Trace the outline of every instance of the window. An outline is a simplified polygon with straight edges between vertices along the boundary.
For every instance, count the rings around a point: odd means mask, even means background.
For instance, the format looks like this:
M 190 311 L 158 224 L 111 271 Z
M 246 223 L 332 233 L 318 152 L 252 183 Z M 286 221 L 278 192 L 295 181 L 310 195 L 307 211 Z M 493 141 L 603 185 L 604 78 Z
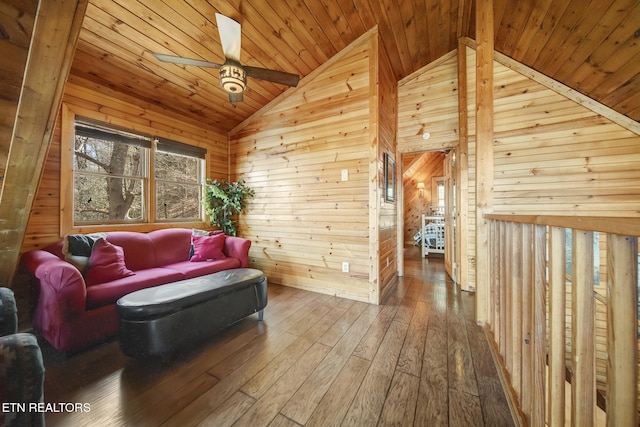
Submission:
M 444 216 L 445 212 L 445 178 L 441 176 L 435 177 L 431 177 L 431 205 L 429 208 L 429 215 L 438 216 Z
M 68 185 L 73 185 L 73 218 L 71 227 L 81 227 L 89 225 L 166 222 L 198 222 L 203 220 L 203 209 L 200 201 L 204 177 L 206 150 L 164 138 L 156 137 L 76 116 L 73 122 L 73 147 L 70 160 L 73 175 L 67 179 Z
M 201 218 L 202 209 L 200 199 L 202 192 L 204 153 L 193 147 L 173 141 L 158 139 L 154 156 L 156 196 L 156 220 L 189 220 Z
M 147 217 L 145 188 L 147 187 L 150 138 L 100 126 L 86 121 L 77 121 L 75 125 L 73 176 L 74 199 L 74 208 L 73 212 L 75 225 L 90 224 L 99 224 L 130 221 L 145 222 Z

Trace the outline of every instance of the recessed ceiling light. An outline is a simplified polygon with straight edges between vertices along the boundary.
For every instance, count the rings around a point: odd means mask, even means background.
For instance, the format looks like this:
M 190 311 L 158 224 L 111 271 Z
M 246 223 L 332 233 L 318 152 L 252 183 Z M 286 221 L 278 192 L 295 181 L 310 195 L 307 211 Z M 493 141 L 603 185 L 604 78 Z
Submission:
M 431 135 L 429 132 L 424 132 L 426 133 L 423 133 L 422 137 L 425 141 L 426 140 L 430 139 Z

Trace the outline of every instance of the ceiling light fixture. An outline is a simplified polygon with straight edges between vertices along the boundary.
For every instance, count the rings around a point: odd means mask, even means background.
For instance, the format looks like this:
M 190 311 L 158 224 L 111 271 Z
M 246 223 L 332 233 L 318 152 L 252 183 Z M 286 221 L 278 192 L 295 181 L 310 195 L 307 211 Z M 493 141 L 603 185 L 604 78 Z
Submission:
M 222 88 L 228 93 L 232 94 L 237 93 L 243 93 L 246 87 L 246 74 L 243 68 L 235 61 L 227 59 L 227 60 L 220 68 L 219 80 Z

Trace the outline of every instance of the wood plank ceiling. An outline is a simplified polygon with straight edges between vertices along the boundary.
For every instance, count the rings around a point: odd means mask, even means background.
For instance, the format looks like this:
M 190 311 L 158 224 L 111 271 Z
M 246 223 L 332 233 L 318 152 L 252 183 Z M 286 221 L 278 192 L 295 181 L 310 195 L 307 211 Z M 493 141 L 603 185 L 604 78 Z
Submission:
M 400 79 L 456 48 L 459 35 L 475 39 L 475 0 L 304 0 L 288 1 L 242 0 L 219 1 L 203 0 L 90 0 L 70 76 L 70 81 L 109 92 L 116 91 L 152 109 L 159 107 L 224 130 L 232 128 L 285 90 L 284 86 L 249 78 L 245 102 L 232 106 L 218 84 L 218 70 L 161 63 L 151 53 L 157 52 L 201 59 L 220 63 L 224 62 L 214 15 L 218 11 L 242 23 L 242 64 L 285 71 L 305 76 L 375 25 L 379 26 L 382 39 L 391 59 L 396 77 Z M 494 0 L 496 50 L 638 121 L 640 117 L 640 0 Z

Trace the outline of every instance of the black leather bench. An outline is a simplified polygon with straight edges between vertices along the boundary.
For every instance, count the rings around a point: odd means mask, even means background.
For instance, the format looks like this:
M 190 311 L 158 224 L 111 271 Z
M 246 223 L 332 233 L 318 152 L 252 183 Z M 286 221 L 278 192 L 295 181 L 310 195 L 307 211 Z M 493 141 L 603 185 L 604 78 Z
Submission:
M 133 357 L 165 356 L 207 339 L 228 326 L 256 312 L 260 321 L 263 319 L 263 310 L 267 304 L 267 280 L 261 271 L 248 268 L 239 268 L 136 291 L 119 299 L 115 305 L 119 316 L 119 335 L 121 348 L 124 354 Z

